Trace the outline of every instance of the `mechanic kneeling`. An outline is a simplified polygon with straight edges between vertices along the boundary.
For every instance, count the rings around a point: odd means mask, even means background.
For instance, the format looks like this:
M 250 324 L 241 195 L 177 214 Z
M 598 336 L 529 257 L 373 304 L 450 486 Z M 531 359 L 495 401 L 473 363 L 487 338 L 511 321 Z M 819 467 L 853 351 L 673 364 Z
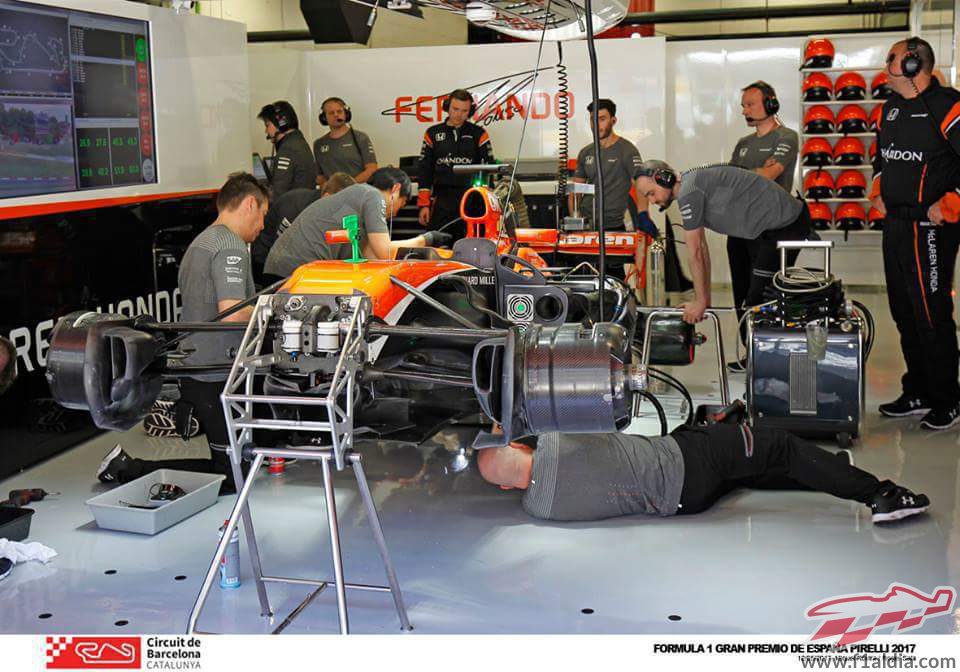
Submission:
M 182 297 L 182 319 L 187 322 L 207 321 L 255 294 L 248 246 L 261 231 L 268 206 L 268 193 L 255 177 L 246 173 L 234 173 L 222 187 L 216 199 L 218 219 L 197 236 L 187 249 L 180 267 L 178 282 Z M 212 458 L 150 461 L 132 458 L 118 445 L 106 455 L 97 471 L 96 477 L 104 483 L 125 483 L 159 469 L 170 469 L 227 475 L 220 488 L 220 495 L 235 493 L 234 481 L 228 454 L 229 438 L 220 396 L 223 391 L 227 375 L 225 371 L 180 378 L 181 402 L 188 404 L 207 437 Z M 209 365 L 229 363 L 242 338 L 242 331 L 193 333 L 184 341 L 183 350 L 193 352 L 183 361 L 184 365 Z M 248 322 L 254 310 L 251 305 L 223 318 L 224 322 Z
M 478 467 L 485 480 L 506 489 L 526 489 L 521 505 L 530 516 L 557 521 L 588 521 L 641 513 L 664 516 L 700 513 L 710 508 L 718 499 L 737 488 L 815 490 L 868 505 L 874 523 L 893 521 L 925 512 L 929 507 L 929 499 L 887 480 L 883 481 L 849 463 L 848 452 L 832 454 L 781 430 L 751 429 L 745 425 L 718 424 L 702 427 L 680 427 L 667 436 L 649 437 L 613 433 L 599 434 L 545 434 L 538 437 L 536 449 L 516 443 L 506 447 L 482 449 L 478 454 Z
M 344 217 L 358 215 L 361 250 L 366 259 L 393 259 L 397 249 L 403 247 L 419 247 L 448 244 L 453 237 L 443 232 L 429 232 L 406 240 L 392 241 L 389 234 L 393 227 L 387 224 L 405 205 L 412 194 L 412 184 L 406 173 L 395 167 L 384 167 L 374 172 L 367 184 L 355 184 L 334 195 L 318 200 L 306 207 L 285 232 L 280 235 L 267 257 L 264 270 L 267 282 L 288 276 L 301 265 L 317 260 L 348 259 L 351 253 L 351 246 L 347 244 L 328 244 L 324 238 L 327 231 L 342 230 Z

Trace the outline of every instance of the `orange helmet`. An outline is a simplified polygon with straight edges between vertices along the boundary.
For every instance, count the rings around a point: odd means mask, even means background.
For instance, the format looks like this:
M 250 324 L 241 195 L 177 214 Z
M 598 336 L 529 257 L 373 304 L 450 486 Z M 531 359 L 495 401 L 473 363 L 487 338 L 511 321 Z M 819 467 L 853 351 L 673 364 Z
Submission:
M 835 118 L 831 109 L 824 105 L 815 105 L 807 110 L 804 116 L 803 123 L 803 129 L 805 133 L 812 134 L 822 134 L 834 132 L 835 126 Z
M 877 146 L 877 140 L 872 140 L 869 150 L 869 156 L 871 163 L 876 156 Z
M 879 130 L 880 124 L 880 119 L 882 112 L 883 105 L 879 104 L 874 107 L 869 114 L 869 131 L 875 131 Z
M 836 100 L 864 100 L 866 91 L 866 82 L 863 76 L 857 72 L 848 72 L 839 76 L 834 85 L 834 92 Z
M 836 119 L 838 131 L 844 133 L 863 133 L 867 131 L 868 125 L 868 116 L 864 109 L 859 105 L 851 104 L 843 107 L 837 115 Z
M 825 138 L 809 138 L 805 143 L 801 151 L 802 163 L 808 166 L 818 166 L 827 165 L 832 162 L 833 148 Z
M 863 173 L 858 170 L 844 170 L 838 177 L 836 181 L 837 196 L 843 198 L 862 198 L 866 192 L 867 186 L 867 182 Z
M 869 228 L 877 230 L 882 229 L 885 217 L 877 208 L 871 207 L 868 213 L 868 217 L 867 224 Z
M 810 40 L 806 44 L 804 52 L 803 67 L 808 68 L 828 68 L 832 66 L 835 53 L 835 48 L 831 41 L 827 39 L 819 38 Z
M 871 83 L 871 91 L 873 99 L 886 99 L 891 95 L 892 91 L 890 88 L 888 74 L 884 71 L 880 71 L 873 79 Z
M 835 187 L 834 179 L 828 171 L 818 170 L 809 171 L 805 176 L 803 182 L 803 190 L 806 197 L 814 199 L 832 198 Z
M 836 228 L 845 229 L 860 229 L 865 228 L 867 221 L 867 215 L 862 205 L 855 202 L 845 202 L 838 207 L 834 215 L 834 224 Z
M 826 75 L 819 72 L 809 74 L 804 80 L 802 87 L 802 95 L 804 101 L 826 101 L 832 99 L 833 84 L 830 78 Z
M 833 220 L 833 214 L 827 204 L 815 202 L 808 202 L 807 207 L 813 226 L 818 229 L 825 229 L 829 228 Z
M 866 151 L 862 142 L 859 138 L 851 137 L 844 137 L 839 140 L 835 146 L 833 151 L 834 163 L 838 165 L 859 165 L 863 164 Z

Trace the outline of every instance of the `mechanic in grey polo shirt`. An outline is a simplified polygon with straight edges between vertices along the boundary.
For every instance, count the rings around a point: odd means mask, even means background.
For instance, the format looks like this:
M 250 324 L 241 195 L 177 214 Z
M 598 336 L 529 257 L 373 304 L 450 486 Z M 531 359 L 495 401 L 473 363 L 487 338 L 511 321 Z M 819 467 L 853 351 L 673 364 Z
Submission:
M 890 481 L 879 481 L 875 476 L 851 465 L 846 452 L 833 454 L 781 430 L 764 429 L 752 430 L 748 425 L 716 424 L 699 427 L 682 426 L 667 436 L 646 437 L 621 434 L 569 434 L 547 433 L 535 438 L 536 449 L 519 443 L 478 451 L 478 468 L 483 478 L 503 489 L 525 489 L 522 505 L 526 513 L 537 518 L 560 521 L 590 521 L 635 514 L 667 516 L 699 513 L 710 508 L 716 501 L 737 488 L 814 490 L 868 505 L 874 524 L 893 521 L 925 512 L 931 505 L 926 495 L 915 493 Z
M 252 174 L 236 173 L 230 176 L 217 195 L 218 218 L 192 241 L 181 262 L 178 279 L 182 300 L 182 321 L 187 322 L 206 322 L 255 294 L 248 246 L 262 231 L 268 206 L 268 193 Z M 227 371 L 214 372 L 180 377 L 180 405 L 187 408 L 186 416 L 193 415 L 206 435 L 211 453 L 211 459 L 194 459 L 149 461 L 131 457 L 118 445 L 105 456 L 97 472 L 98 479 L 106 483 L 124 483 L 159 469 L 171 469 L 227 475 L 220 488 L 220 495 L 235 493 L 233 475 L 228 454 L 229 438 L 220 397 L 227 377 Z M 242 331 L 192 333 L 182 344 L 182 351 L 190 353 L 183 361 L 182 365 L 230 365 L 241 342 Z M 224 322 L 248 323 L 253 311 L 252 306 L 248 306 L 220 320 Z M 186 417 L 182 424 L 190 424 Z
M 780 105 L 773 87 L 764 81 L 757 81 L 742 89 L 741 101 L 742 113 L 748 126 L 754 129 L 754 133 L 745 136 L 737 142 L 730 161 L 732 165 L 751 170 L 768 179 L 773 180 L 789 193 L 792 189 L 799 145 L 798 136 L 796 132 L 782 125 L 777 115 Z
M 603 222 L 606 231 L 625 230 L 624 215 L 629 208 L 630 190 L 639 174 L 642 158 L 635 145 L 615 132 L 617 106 L 611 99 L 598 99 L 598 135 L 600 139 L 600 157 L 603 162 L 604 202 Z M 596 168 L 594 162 L 594 144 L 590 143 L 582 149 L 578 155 L 574 182 L 596 184 Z M 637 224 L 640 230 L 655 236 L 658 230 L 649 215 L 647 201 L 638 192 L 636 208 L 638 213 Z M 585 219 L 593 220 L 593 196 L 584 196 L 580 203 L 580 213 Z M 573 215 L 575 199 L 571 193 L 568 197 L 569 210 Z M 592 124 L 593 102 L 588 107 Z
M 393 227 L 389 223 L 412 195 L 412 184 L 405 172 L 393 167 L 377 169 L 367 184 L 356 184 L 344 189 L 338 193 L 316 201 L 307 207 L 280 236 L 269 252 L 264 269 L 267 282 L 288 276 L 301 265 L 317 260 L 348 259 L 351 255 L 351 244 L 328 244 L 325 239 L 325 232 L 342 229 L 345 216 L 357 215 L 359 220 L 361 252 L 366 259 L 392 259 L 399 247 L 419 247 L 450 244 L 452 235 L 434 230 L 407 240 L 392 241 L 390 233 Z
M 316 140 L 312 148 L 318 169 L 317 184 L 321 189 L 334 173 L 341 172 L 351 175 L 357 183 L 365 183 L 378 168 L 376 156 L 372 142 L 367 134 L 352 127 L 350 123 L 352 116 L 351 108 L 340 98 L 331 97 L 322 102 L 319 118 L 320 123 L 330 128 L 329 132 Z
M 813 234 L 808 212 L 802 201 L 793 197 L 773 182 L 755 172 L 727 165 L 696 168 L 679 175 L 664 161 L 650 160 L 643 163 L 637 189 L 651 202 L 666 208 L 676 199 L 679 205 L 696 297 L 684 306 L 684 320 L 691 323 L 700 322 L 707 307 L 711 305 L 710 278 L 710 258 L 704 228 L 735 238 L 743 254 L 730 254 L 729 259 L 735 304 L 741 316 L 744 306 L 753 306 L 762 302 L 763 291 L 779 267 L 777 240 L 806 240 Z

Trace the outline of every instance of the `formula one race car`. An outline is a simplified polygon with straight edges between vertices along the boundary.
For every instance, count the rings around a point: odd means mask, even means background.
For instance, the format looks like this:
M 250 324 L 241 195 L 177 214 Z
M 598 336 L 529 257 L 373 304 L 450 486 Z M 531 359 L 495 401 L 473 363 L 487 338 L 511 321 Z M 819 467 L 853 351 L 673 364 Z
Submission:
M 615 431 L 628 424 L 632 389 L 643 389 L 643 376 L 631 367 L 637 312 L 631 293 L 621 282 L 607 277 L 602 298 L 597 274 L 576 275 L 570 267 L 549 267 L 540 254 L 595 251 L 596 235 L 514 228 L 493 191 L 480 185 L 465 192 L 460 211 L 468 226 L 468 237 L 456 242 L 452 251 L 427 248 L 401 250 L 394 261 L 369 261 L 354 259 L 312 262 L 299 268 L 291 277 L 232 310 L 257 301 L 250 323 L 169 323 L 98 313 L 75 313 L 60 320 L 52 335 L 47 375 L 54 397 L 64 406 L 89 410 L 99 428 L 122 430 L 133 426 L 150 410 L 165 378 L 230 369 L 224 397 L 228 424 L 239 432 L 269 421 L 258 412 L 265 406 L 276 427 L 332 433 L 334 445 L 352 440 L 353 426 L 377 426 L 383 436 L 400 429 L 431 430 L 419 411 L 438 423 L 475 416 L 481 411 L 504 428 L 499 436 L 480 435 L 476 447 L 500 444 L 515 437 L 543 431 Z M 176 366 L 175 348 L 189 332 L 241 328 L 246 331 L 235 360 L 218 367 Z M 607 234 L 608 254 L 633 257 L 643 233 Z M 344 239 L 342 232 L 334 232 L 331 242 Z

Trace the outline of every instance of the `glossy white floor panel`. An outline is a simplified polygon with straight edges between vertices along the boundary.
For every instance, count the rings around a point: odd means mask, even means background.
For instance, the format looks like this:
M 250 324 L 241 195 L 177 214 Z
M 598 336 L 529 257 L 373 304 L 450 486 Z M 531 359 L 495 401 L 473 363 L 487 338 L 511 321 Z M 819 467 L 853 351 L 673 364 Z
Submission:
M 483 482 L 473 465 L 464 473 L 451 473 L 448 456 L 433 460 L 424 478 L 399 482 L 415 462 L 410 448 L 371 446 L 364 453 L 367 472 L 416 633 L 810 633 L 813 625 L 804 618 L 805 607 L 833 595 L 880 591 L 897 581 L 928 591 L 939 585 L 960 586 L 960 478 L 960 430 L 932 433 L 920 431 L 917 420 L 882 420 L 876 413 L 877 404 L 898 395 L 900 368 L 897 341 L 883 295 L 858 293 L 875 312 L 881 330 L 868 372 L 868 413 L 865 435 L 855 449 L 856 465 L 931 496 L 931 514 L 885 527 L 873 526 L 865 506 L 810 492 L 739 491 L 702 515 L 670 518 L 631 517 L 594 523 L 556 524 L 529 519 L 519 506 L 520 492 L 504 492 Z M 94 481 L 94 471 L 103 455 L 118 441 L 132 454 L 143 458 L 202 456 L 206 442 L 150 439 L 138 428 L 120 435 L 108 433 L 0 484 L 0 492 L 22 487 L 41 487 L 64 494 L 35 504 L 30 539 L 54 547 L 60 555 L 48 565 L 20 564 L 0 586 L 4 608 L 0 631 L 10 633 L 110 633 L 183 632 L 232 497 L 153 537 L 99 530 L 83 501 L 107 489 Z M 319 465 L 301 462 L 281 476 L 261 475 L 250 499 L 267 574 L 281 576 L 333 578 Z M 335 475 L 347 581 L 383 584 L 384 577 L 351 473 Z M 261 618 L 243 540 L 243 585 L 235 591 L 213 588 L 200 630 L 263 634 L 277 626 Z M 348 593 L 352 630 L 359 633 L 399 633 L 399 624 L 388 594 Z M 329 588 L 286 630 L 290 633 L 337 633 L 335 593 Z M 699 401 L 717 401 L 712 343 L 700 348 L 695 366 L 675 370 Z M 275 612 L 282 618 L 309 593 L 308 587 L 268 585 Z M 931 619 L 920 632 L 955 632 L 960 618 Z M 651 417 L 635 423 L 634 431 L 656 431 Z M 736 397 L 742 392 L 743 373 L 732 377 Z

